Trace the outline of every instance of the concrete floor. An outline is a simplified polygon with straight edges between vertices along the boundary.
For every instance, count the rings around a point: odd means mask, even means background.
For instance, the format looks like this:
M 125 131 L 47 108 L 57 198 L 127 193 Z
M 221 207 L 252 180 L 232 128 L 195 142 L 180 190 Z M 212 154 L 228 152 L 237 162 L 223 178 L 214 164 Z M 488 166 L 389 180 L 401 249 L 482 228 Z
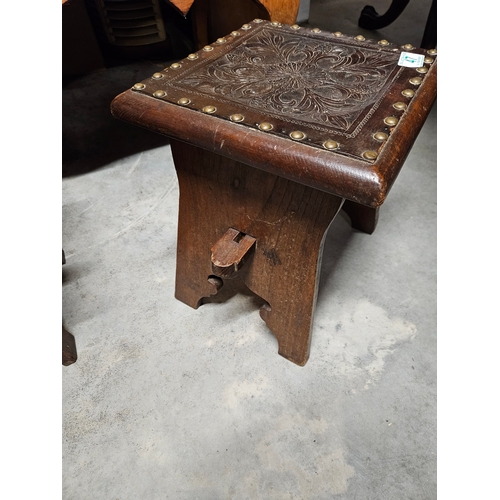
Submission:
M 176 242 L 178 187 L 167 139 L 114 120 L 109 116 L 109 103 L 114 96 L 169 62 L 139 61 L 74 79 L 63 88 L 63 245 L 68 263 L 63 268 L 63 322 L 76 338 L 79 361 L 63 370 L 63 496 L 64 500 L 167 499 L 179 500 L 258 499 L 351 499 L 431 500 L 436 492 L 436 105 L 426 122 L 386 203 L 382 206 L 378 228 L 371 236 L 353 230 L 343 216 L 336 217 L 327 235 L 309 363 L 301 368 L 277 355 L 277 342 L 261 319 L 253 296 L 240 293 L 224 303 L 208 303 L 196 311 L 173 298 Z M 431 1 L 411 2 L 396 23 L 376 33 L 356 28 L 363 1 L 311 0 L 310 24 L 324 29 L 419 45 Z M 381 13 L 389 2 L 380 3 Z

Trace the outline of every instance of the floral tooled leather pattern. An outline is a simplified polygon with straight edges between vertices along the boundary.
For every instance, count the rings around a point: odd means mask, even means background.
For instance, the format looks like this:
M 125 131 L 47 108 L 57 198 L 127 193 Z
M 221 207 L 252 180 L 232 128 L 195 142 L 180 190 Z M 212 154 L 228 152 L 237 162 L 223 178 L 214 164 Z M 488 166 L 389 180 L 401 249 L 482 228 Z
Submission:
M 187 86 L 200 92 L 214 95 L 283 117 L 332 127 L 340 131 L 347 132 L 359 118 L 361 114 L 375 103 L 391 80 L 398 56 L 391 53 L 367 49 L 309 38 L 274 32 L 270 30 L 263 30 L 220 58 L 177 81 L 177 85 Z

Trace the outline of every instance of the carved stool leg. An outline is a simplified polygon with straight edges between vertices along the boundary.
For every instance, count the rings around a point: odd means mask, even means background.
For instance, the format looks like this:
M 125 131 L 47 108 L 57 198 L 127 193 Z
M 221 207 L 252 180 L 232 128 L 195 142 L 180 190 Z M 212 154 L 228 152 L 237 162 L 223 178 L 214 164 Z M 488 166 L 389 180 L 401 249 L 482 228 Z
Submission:
M 378 222 L 379 207 L 374 208 L 362 205 L 358 203 L 348 200 L 347 199 L 342 207 L 344 211 L 350 218 L 352 227 L 360 231 L 370 234 L 374 232 Z
M 212 275 L 211 248 L 232 228 L 256 239 L 254 251 L 245 266 L 243 280 L 249 289 L 267 301 L 260 314 L 278 340 L 280 354 L 297 364 L 304 365 L 308 359 L 311 327 L 317 292 L 318 278 L 325 233 L 342 204 L 342 199 L 245 165 L 238 162 L 177 141 L 171 141 L 172 150 L 179 181 L 180 193 L 176 285 L 176 298 L 195 308 L 203 302 L 203 298 L 215 294 L 223 280 Z

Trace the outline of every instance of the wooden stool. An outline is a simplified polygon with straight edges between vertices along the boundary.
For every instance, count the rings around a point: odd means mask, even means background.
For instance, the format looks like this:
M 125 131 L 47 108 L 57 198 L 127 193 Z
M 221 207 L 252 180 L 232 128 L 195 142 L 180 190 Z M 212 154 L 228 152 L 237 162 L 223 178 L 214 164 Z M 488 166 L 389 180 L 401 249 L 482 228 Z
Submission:
M 299 365 L 307 363 L 325 232 L 343 205 L 354 227 L 370 233 L 374 231 L 379 210 L 396 178 L 436 98 L 436 51 L 396 46 L 384 40 L 378 41 L 255 19 L 238 30 L 152 76 L 116 97 L 111 105 L 113 116 L 171 137 L 171 147 L 180 187 L 180 196 L 175 297 L 196 309 L 206 297 L 216 294 L 225 280 L 239 276 L 249 289 L 268 302 L 261 309 L 261 315 L 279 342 L 279 354 Z

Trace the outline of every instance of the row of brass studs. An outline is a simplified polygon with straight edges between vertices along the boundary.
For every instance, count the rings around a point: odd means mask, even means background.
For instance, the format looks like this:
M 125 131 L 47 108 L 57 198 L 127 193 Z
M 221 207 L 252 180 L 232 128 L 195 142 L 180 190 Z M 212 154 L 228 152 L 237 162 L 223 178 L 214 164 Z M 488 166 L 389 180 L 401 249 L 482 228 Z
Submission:
M 170 69 L 176 70 L 182 68 L 182 63 L 176 62 L 170 65 Z M 165 76 L 162 72 L 157 72 L 152 75 L 152 78 L 157 80 L 161 79 Z M 142 90 L 146 87 L 143 83 L 138 83 L 133 86 L 133 90 Z M 187 56 L 188 60 L 192 61 L 198 59 L 199 55 L 196 53 L 192 53 Z M 156 97 L 163 97 L 167 94 L 164 91 L 160 90 L 152 94 Z M 227 38 L 224 37 L 217 39 L 215 43 L 221 45 L 227 42 Z M 214 50 L 213 46 L 207 45 L 201 50 L 208 52 Z M 236 31 L 234 31 L 230 34 L 237 37 L 240 33 Z
M 394 116 L 389 116 L 384 119 L 384 124 L 390 127 L 395 127 L 400 120 Z M 385 142 L 388 138 L 388 134 L 380 131 L 372 135 L 374 139 L 380 142 Z M 378 153 L 374 151 L 365 151 L 363 154 L 364 159 L 372 160 L 377 159 Z M 405 111 L 407 108 L 407 104 L 399 101 L 393 104 L 393 108 L 399 111 Z M 411 89 L 406 89 L 401 92 L 404 97 L 411 98 L 415 95 L 415 91 Z M 421 77 L 413 77 L 408 81 L 413 85 L 419 85 L 423 82 Z M 428 72 L 428 68 L 424 67 L 416 68 L 416 71 L 422 74 L 426 74 Z M 423 62 L 429 64 L 434 63 L 434 59 L 430 57 L 426 57 Z M 437 49 L 431 49 L 426 52 L 432 55 L 437 55 Z M 412 47 L 410 44 L 402 47 L 410 51 Z
M 224 37 L 216 39 L 215 43 L 219 45 L 225 44 L 228 40 Z M 202 50 L 206 52 L 214 51 L 214 47 L 211 45 L 206 45 Z M 192 60 L 198 59 L 198 54 L 192 53 L 187 56 L 187 59 Z M 379 45 L 384 46 L 390 45 L 390 42 L 384 39 L 378 42 Z M 401 47 L 406 50 L 412 50 L 415 48 L 410 44 L 406 44 Z M 246 31 L 251 29 L 253 25 L 245 24 L 240 28 Z M 354 37 L 357 41 L 366 41 L 365 37 L 362 35 L 358 35 Z M 431 55 L 436 55 L 437 53 L 436 49 L 431 49 L 426 52 Z M 177 69 L 182 66 L 178 63 L 173 63 L 170 68 Z M 234 31 L 230 33 L 234 38 L 240 35 L 240 31 Z M 282 27 L 282 23 L 281 23 L 275 21 L 270 24 L 277 27 Z M 336 37 L 340 37 L 344 36 L 341 32 L 337 31 L 332 34 Z M 290 28 L 296 30 L 300 29 L 299 25 L 295 24 L 290 26 Z M 322 31 L 318 28 L 314 28 L 310 30 L 315 33 L 319 33 Z M 434 59 L 428 58 L 423 62 L 432 63 Z M 254 22 L 259 23 L 264 22 L 260 19 L 255 19 Z M 421 72 L 425 73 L 428 69 L 424 68 Z
M 413 50 L 415 47 L 411 44 L 405 44 L 401 47 L 406 50 Z M 387 40 L 383 39 L 378 42 L 379 45 L 386 46 L 391 44 Z M 367 39 L 362 35 L 358 35 L 354 37 L 357 41 L 364 41 Z M 294 30 L 298 30 L 302 28 L 298 24 L 294 24 L 289 27 Z M 431 49 L 426 52 L 431 55 L 437 55 L 437 49 Z M 271 22 L 271 26 L 282 27 L 282 23 L 281 23 L 275 21 Z M 249 24 L 244 24 L 241 29 L 247 30 L 251 29 L 252 26 Z M 332 34 L 336 37 L 340 37 L 344 36 L 342 32 L 337 31 Z M 321 33 L 321 29 L 317 28 L 312 28 L 311 31 L 315 33 Z M 254 23 L 261 23 L 264 21 L 261 19 L 254 19 Z M 432 61 L 425 61 L 427 62 L 433 62 Z
M 331 151 L 341 148 L 338 142 L 329 139 L 322 143 L 324 148 Z M 307 137 L 304 132 L 296 130 L 291 132 L 289 136 L 292 140 L 299 141 L 303 140 Z M 393 127 L 400 121 L 396 116 L 389 116 L 383 119 L 386 126 Z M 379 154 L 375 151 L 368 150 L 364 152 L 362 156 L 368 160 L 375 160 Z M 380 142 L 385 142 L 388 138 L 388 134 L 380 131 L 373 135 L 374 139 Z M 268 122 L 261 122 L 258 126 L 259 130 L 266 132 L 273 130 L 273 125 Z M 238 112 L 229 117 L 232 122 L 238 123 L 244 121 L 244 116 Z M 218 109 L 212 105 L 207 105 L 202 108 L 203 112 L 207 114 L 214 114 Z M 402 102 L 397 102 L 392 105 L 396 110 L 403 111 L 407 108 L 407 104 Z M 180 105 L 185 106 L 191 103 L 190 98 L 184 97 L 176 101 Z M 153 97 L 160 98 L 165 96 L 166 92 L 162 90 L 158 90 L 153 93 Z M 137 90 L 143 90 L 146 86 L 140 82 L 132 87 Z M 407 90 L 402 93 L 407 97 L 411 97 L 415 94 L 412 90 Z
M 296 130 L 297 131 L 293 131 L 288 135 L 292 139 L 298 141 L 304 140 L 307 136 L 304 132 Z M 331 140 L 327 140 L 323 143 L 323 147 L 328 150 L 335 150 L 339 148 L 339 144 L 335 141 Z M 274 127 L 271 123 L 267 122 L 262 122 L 258 125 L 258 129 L 264 132 L 272 131 Z M 229 116 L 232 122 L 238 123 L 244 121 L 244 117 L 241 113 L 236 113 Z M 212 114 L 216 112 L 216 107 L 209 105 L 202 108 L 203 113 Z M 186 98 L 181 98 L 178 102 L 178 104 L 185 105 L 189 104 L 191 101 Z
M 389 127 L 394 127 L 399 123 L 399 118 L 392 116 L 388 116 L 383 119 L 385 125 Z M 377 141 L 382 143 L 388 140 L 389 136 L 386 132 L 379 131 L 373 134 L 373 138 Z M 378 153 L 376 151 L 368 150 L 363 153 L 363 157 L 368 160 L 374 160 L 378 157 Z M 393 104 L 393 108 L 399 111 L 405 111 L 407 108 L 407 104 L 403 102 L 399 101 Z M 401 92 L 406 97 L 410 98 L 414 96 L 414 91 L 408 89 Z
M 396 116 L 389 116 L 384 118 L 384 124 L 390 127 L 394 127 L 398 124 L 399 120 Z M 372 135 L 374 139 L 379 142 L 384 142 L 388 140 L 388 134 L 384 132 L 380 131 Z M 378 156 L 378 152 L 370 150 L 364 152 L 362 156 L 368 160 L 375 160 Z M 393 108 L 399 111 L 405 111 L 407 108 L 407 104 L 403 102 L 399 101 L 393 104 Z M 410 89 L 406 89 L 401 92 L 404 97 L 411 98 L 414 96 L 415 92 Z M 421 78 L 417 78 L 420 82 L 416 82 L 412 78 L 409 83 L 417 84 L 421 84 Z
M 382 143 L 388 140 L 389 136 L 386 132 L 379 131 L 373 134 L 373 138 L 377 141 Z M 384 118 L 384 124 L 390 127 L 396 126 L 399 121 L 398 117 L 393 116 L 389 116 Z M 370 160 L 375 160 L 378 156 L 378 152 L 371 150 L 367 150 L 362 155 L 365 159 Z M 401 102 L 397 102 L 393 104 L 394 108 L 399 111 L 404 111 L 407 107 L 406 103 Z
M 293 140 L 300 141 L 306 138 L 306 134 L 301 131 L 292 131 L 289 135 L 289 137 L 293 139 Z M 261 122 L 258 126 L 259 130 L 266 132 L 270 132 L 274 128 L 272 124 L 268 122 Z M 231 120 L 234 121 L 242 121 L 243 117 L 240 115 L 236 115 L 239 120 L 235 120 L 234 117 L 235 115 L 232 115 Z M 241 119 L 238 118 L 241 116 Z
M 336 141 L 329 139 L 322 143 L 323 148 L 332 151 L 340 149 L 340 144 Z M 289 137 L 296 141 L 302 141 L 307 137 L 305 133 L 301 131 L 295 130 L 290 133 Z M 394 116 L 389 116 L 384 119 L 385 126 L 394 127 L 400 120 Z M 258 125 L 258 129 L 264 132 L 272 131 L 274 127 L 270 122 L 262 122 Z M 374 160 L 379 156 L 376 151 L 368 150 L 362 154 L 363 158 L 370 160 Z M 374 139 L 380 142 L 385 142 L 388 138 L 388 134 L 380 131 L 373 135 Z M 232 122 L 238 123 L 244 121 L 244 116 L 238 112 L 229 117 Z M 202 108 L 203 112 L 207 114 L 214 114 L 218 109 L 212 105 L 207 105 Z M 396 110 L 404 111 L 407 107 L 406 103 L 398 102 L 393 105 Z M 185 106 L 192 102 L 189 98 L 183 97 L 176 102 L 180 105 Z M 153 93 L 153 97 L 160 98 L 165 96 L 166 92 L 162 90 L 158 90 Z M 133 89 L 140 90 L 145 88 L 144 84 L 140 83 L 134 85 Z M 410 90 L 402 93 L 408 97 L 412 97 L 414 92 Z

